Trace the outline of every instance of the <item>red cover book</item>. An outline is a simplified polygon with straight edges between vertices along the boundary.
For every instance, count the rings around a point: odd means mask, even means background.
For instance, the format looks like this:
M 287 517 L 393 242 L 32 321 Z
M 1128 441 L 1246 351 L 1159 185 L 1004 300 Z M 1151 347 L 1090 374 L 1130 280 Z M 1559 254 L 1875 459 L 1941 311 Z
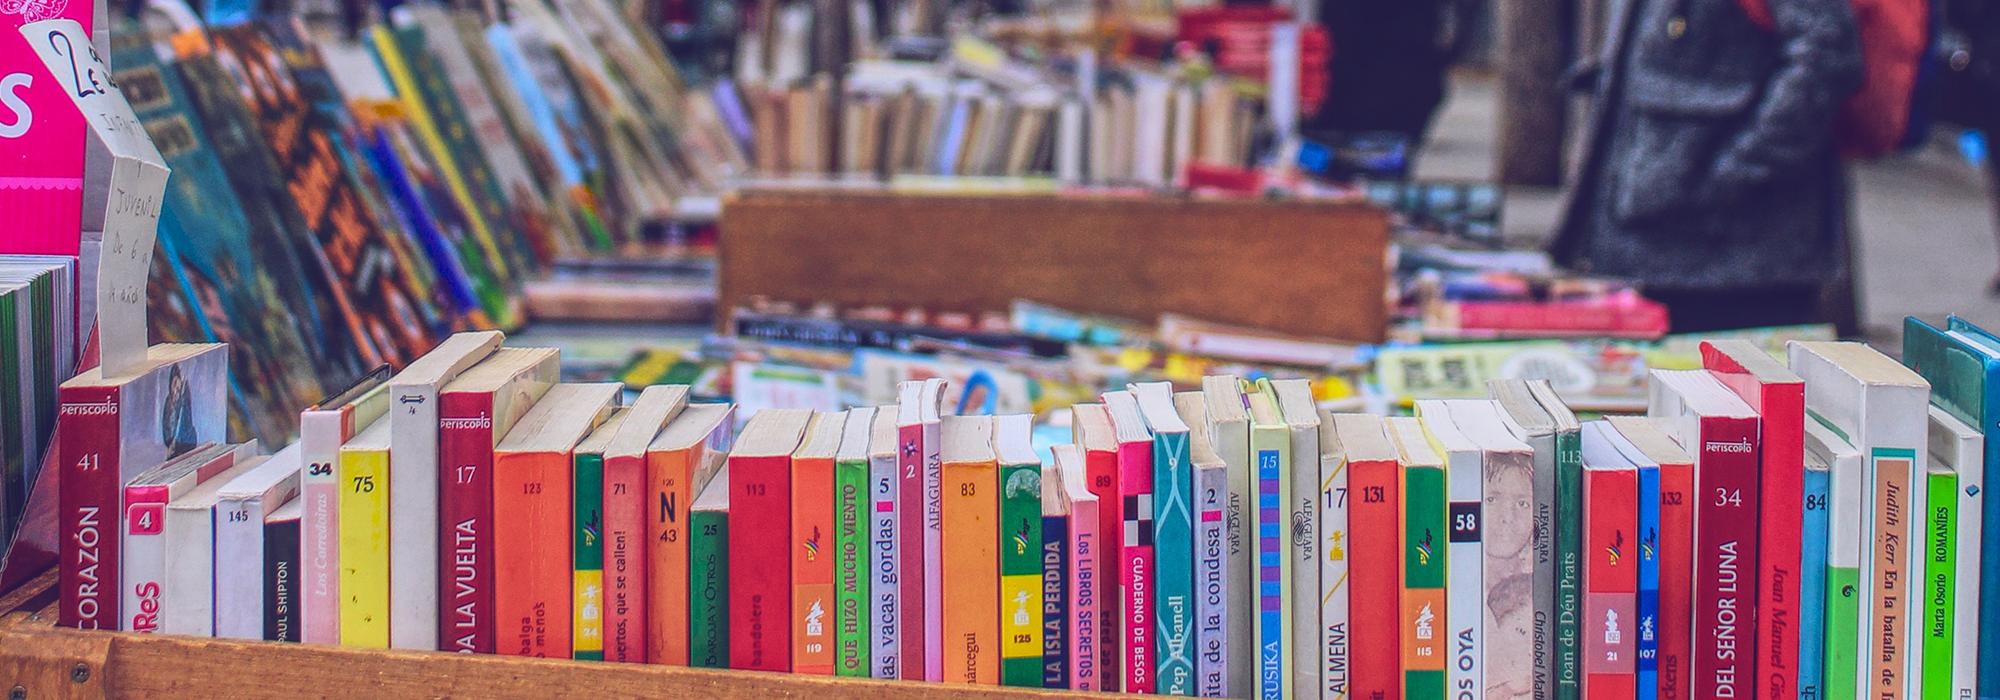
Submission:
M 746 525 L 731 529 L 728 541 L 730 667 L 735 669 L 786 672 L 791 670 L 792 573 L 791 568 L 791 455 L 797 447 L 813 413 L 806 409 L 764 409 L 752 416 L 728 458 L 731 521 Z
M 686 406 L 686 386 L 658 385 L 646 388 L 628 411 L 618 433 L 604 450 L 602 475 L 603 611 L 603 660 L 611 662 L 644 663 L 648 660 L 648 567 L 652 554 L 648 535 L 650 492 L 647 450 L 659 433 Z
M 153 346 L 136 373 L 106 379 L 99 368 L 88 369 L 62 384 L 58 396 L 59 426 L 55 440 L 61 481 L 56 494 L 59 514 L 59 626 L 87 629 L 119 630 L 121 616 L 120 545 L 123 486 L 136 475 L 204 442 L 222 442 L 225 438 L 226 346 L 204 344 L 166 344 Z
M 1601 466 L 1587 463 L 1582 485 L 1584 509 L 1584 613 L 1581 626 L 1583 639 L 1583 696 L 1588 700 L 1630 700 L 1636 696 L 1636 663 L 1637 649 L 1636 600 L 1640 541 L 1637 531 L 1637 474 L 1630 464 Z
M 574 448 L 610 415 L 622 392 L 622 384 L 556 384 L 493 450 L 493 514 L 493 538 L 493 594 L 498 654 L 567 660 L 573 656 L 573 504 Z
M 1109 416 L 1102 404 L 1077 404 L 1073 410 L 1074 439 L 1084 455 L 1088 491 L 1098 498 L 1099 562 L 1123 562 L 1123 500 L 1120 488 L 1117 447 Z M 1123 664 L 1118 652 L 1120 645 L 1110 642 L 1119 638 L 1119 619 L 1112 611 L 1120 610 L 1122 592 L 1117 585 L 1103 585 L 1098 589 L 1104 593 L 1099 609 L 1108 613 L 1099 615 L 1098 645 L 1100 690 L 1115 692 L 1123 687 Z M 1100 568 L 1100 575 L 1109 575 L 1113 567 Z
M 1347 445 L 1350 501 L 1349 554 L 1350 616 L 1350 638 L 1361 642 L 1350 646 L 1350 697 L 1396 699 L 1402 696 L 1401 646 L 1399 621 L 1402 560 L 1401 470 L 1392 447 L 1358 455 L 1359 445 Z
M 467 653 L 495 653 L 497 646 L 494 606 L 493 471 L 495 446 L 556 381 L 558 356 L 554 349 L 501 348 L 441 389 L 438 401 L 439 429 L 439 602 L 438 637 L 440 650 Z
M 1705 371 L 1654 371 L 1650 414 L 1678 418 L 1681 441 L 1694 456 L 1694 527 L 1690 694 L 1694 697 L 1751 697 L 1754 683 L 1756 592 L 1759 487 L 1758 464 L 1759 423 L 1755 412 Z M 1662 617 L 1666 616 L 1664 583 Z
M 1796 700 L 1797 693 L 1801 542 L 1804 420 L 1804 380 L 1754 344 L 1743 340 L 1708 341 L 1701 344 L 1703 366 L 1759 414 L 1760 539 L 1758 556 L 1757 599 L 1755 686 L 1757 697 L 1769 700 Z
M 942 379 L 902 382 L 897 415 L 898 503 L 898 542 L 901 628 L 900 632 L 901 679 L 942 681 L 942 633 L 940 564 L 942 535 L 942 466 L 938 434 L 943 386 Z
M 1144 423 L 1137 401 L 1129 392 L 1120 391 L 1103 394 L 1117 441 L 1117 462 L 1123 517 L 1119 531 L 1124 544 L 1114 572 L 1122 589 L 1117 646 L 1122 652 L 1124 692 L 1150 694 L 1156 692 L 1156 600 L 1152 586 L 1159 579 L 1153 541 L 1153 510 L 1150 505 L 1153 492 L 1153 440 Z
M 1684 700 L 1690 697 L 1691 673 L 1693 562 L 1693 539 L 1695 499 L 1695 484 L 1693 459 L 1664 431 L 1655 419 L 1632 417 L 1613 417 L 1608 420 L 1629 441 L 1659 466 L 1660 475 L 1660 508 L 1657 550 L 1660 572 L 1659 583 L 1657 679 L 1658 697 L 1664 700 Z

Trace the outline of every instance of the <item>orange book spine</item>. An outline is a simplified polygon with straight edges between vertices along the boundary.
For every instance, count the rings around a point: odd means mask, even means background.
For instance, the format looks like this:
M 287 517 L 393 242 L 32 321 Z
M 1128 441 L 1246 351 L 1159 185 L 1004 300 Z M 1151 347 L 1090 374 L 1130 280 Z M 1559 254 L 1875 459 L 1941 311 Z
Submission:
M 681 666 L 689 665 L 689 551 L 687 525 L 688 513 L 694 497 L 691 484 L 694 467 L 702 457 L 703 447 L 698 444 L 689 450 L 648 452 L 647 457 L 647 477 L 653 497 L 649 499 L 648 546 L 648 657 L 653 663 Z
M 834 581 L 833 520 L 834 459 L 795 459 L 792 464 L 793 601 L 794 674 L 833 675 L 835 660 L 833 611 Z
M 494 479 L 494 575 L 497 645 L 499 654 L 564 659 L 571 658 L 571 510 L 570 455 L 565 453 L 511 452 L 495 454 Z
M 997 685 L 1000 672 L 999 625 L 998 501 L 997 462 L 949 463 L 943 464 L 942 573 L 942 619 L 945 667 L 944 681 Z

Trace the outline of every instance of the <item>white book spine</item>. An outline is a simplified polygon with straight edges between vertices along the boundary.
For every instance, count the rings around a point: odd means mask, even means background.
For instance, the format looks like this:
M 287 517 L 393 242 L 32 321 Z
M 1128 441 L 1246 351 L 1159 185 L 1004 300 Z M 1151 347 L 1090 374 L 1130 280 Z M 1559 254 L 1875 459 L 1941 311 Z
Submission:
M 1216 465 L 1195 472 L 1197 506 L 1194 545 L 1196 614 L 1196 692 L 1203 697 L 1225 697 L 1230 669 L 1230 645 L 1228 637 L 1232 613 L 1228 606 L 1227 557 L 1225 513 L 1229 487 L 1227 466 Z
M 123 619 L 120 630 L 151 633 L 159 631 L 163 587 L 166 579 L 167 554 L 163 519 L 165 503 L 160 501 L 127 503 L 122 533 L 120 570 Z
M 1978 613 L 1982 603 L 1981 556 L 1994 556 L 1983 548 L 1982 538 L 1985 464 L 1982 441 L 1973 440 L 1970 449 L 1963 452 L 1967 459 L 1958 466 L 1957 553 L 1955 564 L 1954 617 L 1955 640 L 1952 678 L 1953 700 L 1974 698 L 1977 667 L 1980 655 Z M 2000 650 L 1985 650 L 1992 654 Z
M 1056 135 L 1056 167 L 1058 179 L 1065 184 L 1077 184 L 1083 181 L 1083 152 L 1085 117 L 1082 102 L 1074 100 L 1064 100 L 1058 108 Z
M 338 546 L 337 478 L 335 471 L 340 446 L 344 442 L 343 419 L 339 413 L 314 411 L 302 414 L 300 430 L 301 459 L 304 465 L 301 481 L 302 510 L 300 527 L 301 591 L 301 642 L 333 645 L 339 642 Z
M 871 676 L 878 679 L 899 679 L 901 666 L 900 645 L 900 544 L 897 539 L 897 519 L 898 476 L 895 454 L 872 456 L 870 467 L 871 495 L 871 538 L 869 563 L 873 578 L 871 585 L 872 602 L 869 609 L 868 621 L 871 631 Z
M 391 649 L 437 650 L 439 543 L 438 514 L 438 385 L 426 383 L 392 385 L 388 418 L 391 422 L 388 497 L 389 502 L 390 592 L 389 626 Z
M 165 515 L 165 539 L 168 550 L 165 586 L 162 592 L 160 633 L 204 637 L 213 636 L 213 512 L 211 508 L 169 508 Z
M 260 498 L 221 501 L 214 507 L 214 637 L 254 640 L 263 639 L 263 596 L 264 506 Z
M 1214 423 L 1213 444 L 1227 466 L 1228 500 L 1225 514 L 1227 552 L 1226 573 L 1229 616 L 1227 634 L 1236 644 L 1231 645 L 1225 671 L 1227 697 L 1247 698 L 1254 694 L 1257 646 L 1254 642 L 1253 620 L 1257 603 L 1254 557 L 1254 519 L 1248 428 L 1247 422 Z
M 1319 603 L 1317 612 L 1310 618 L 1318 621 L 1319 644 L 1302 648 L 1315 648 L 1319 650 L 1317 665 L 1321 673 L 1319 686 L 1311 693 L 1300 697 L 1348 698 L 1349 602 L 1347 549 L 1349 520 L 1348 490 L 1349 476 L 1348 464 L 1344 457 L 1335 456 L 1321 466 L 1321 483 L 1312 492 L 1318 495 L 1322 508 L 1317 534 L 1325 554 L 1316 563 L 1319 585 L 1313 597 Z
M 1293 574 L 1289 584 L 1292 588 L 1291 611 L 1293 620 L 1290 643 L 1294 656 L 1291 684 L 1293 698 L 1317 697 L 1324 684 L 1324 664 L 1307 650 L 1320 649 L 1323 633 L 1312 621 L 1321 620 L 1323 591 L 1320 552 L 1326 523 L 1319 518 L 1322 480 L 1318 428 L 1294 426 L 1290 429 L 1291 497 L 1287 509 L 1290 522 L 1287 552 L 1291 559 Z M 1320 428 L 1332 430 L 1331 424 Z
M 1482 456 L 1477 450 L 1451 454 L 1447 468 L 1447 484 L 1450 522 L 1447 561 L 1447 620 L 1453 637 L 1447 646 L 1453 653 L 1448 669 L 1448 695 L 1473 697 L 1484 692 L 1484 599 L 1482 531 L 1483 519 L 1482 506 L 1484 498 Z
M 924 649 L 925 681 L 939 682 L 943 679 L 942 598 L 942 485 L 941 422 L 926 421 L 921 425 L 924 456 L 924 525 L 923 532 L 924 562 Z

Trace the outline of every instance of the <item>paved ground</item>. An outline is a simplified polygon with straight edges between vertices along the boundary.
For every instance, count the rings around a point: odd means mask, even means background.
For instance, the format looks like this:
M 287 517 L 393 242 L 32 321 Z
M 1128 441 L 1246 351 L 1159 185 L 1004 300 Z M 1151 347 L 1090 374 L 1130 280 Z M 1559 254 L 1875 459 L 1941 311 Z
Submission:
M 1940 137 L 1929 149 L 1853 167 L 1861 318 L 1870 340 L 1891 349 L 1899 345 L 1899 327 L 1906 314 L 1939 319 L 1954 312 L 1992 328 L 2000 328 L 2000 301 L 1985 294 L 1986 285 L 2000 265 L 2000 249 L 1996 249 L 1992 217 L 1981 174 Z M 1494 156 L 1494 88 L 1489 76 L 1465 73 L 1454 79 L 1452 96 L 1434 126 L 1433 137 L 1416 167 L 1419 177 L 1491 180 Z M 1555 218 L 1556 193 L 1544 189 L 1509 192 L 1505 228 L 1510 239 L 1531 243 L 1546 236 Z

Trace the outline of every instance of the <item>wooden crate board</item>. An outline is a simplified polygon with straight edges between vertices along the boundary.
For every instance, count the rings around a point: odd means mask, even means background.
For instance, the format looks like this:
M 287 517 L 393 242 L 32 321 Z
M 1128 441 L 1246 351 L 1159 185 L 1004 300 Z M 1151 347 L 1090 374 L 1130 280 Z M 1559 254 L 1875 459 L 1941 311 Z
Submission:
M 1388 214 L 1369 205 L 1147 198 L 1086 198 L 1051 195 L 986 196 L 914 195 L 862 192 L 750 190 L 726 198 L 721 219 L 718 320 L 726 327 L 728 314 L 758 296 L 776 301 L 972 312 L 1005 311 L 1019 298 L 1077 311 L 1152 323 L 1164 312 L 1312 338 L 1354 342 L 1381 342 L 1389 320 L 1387 265 Z

